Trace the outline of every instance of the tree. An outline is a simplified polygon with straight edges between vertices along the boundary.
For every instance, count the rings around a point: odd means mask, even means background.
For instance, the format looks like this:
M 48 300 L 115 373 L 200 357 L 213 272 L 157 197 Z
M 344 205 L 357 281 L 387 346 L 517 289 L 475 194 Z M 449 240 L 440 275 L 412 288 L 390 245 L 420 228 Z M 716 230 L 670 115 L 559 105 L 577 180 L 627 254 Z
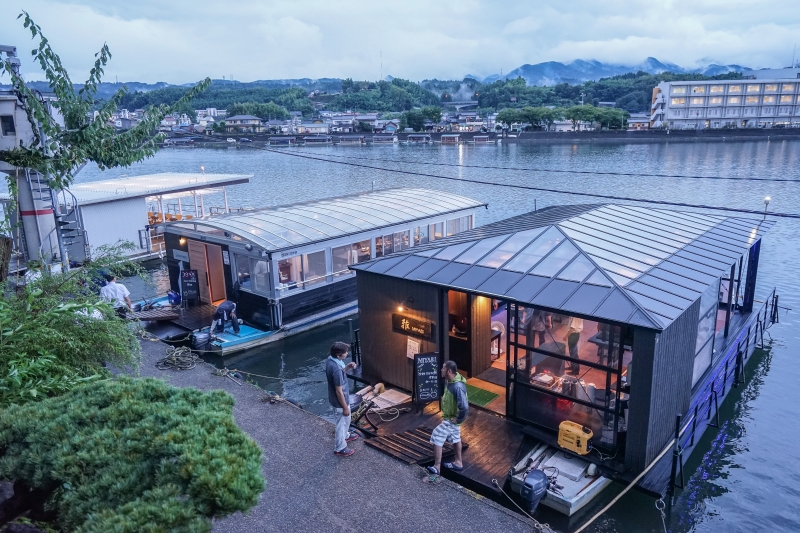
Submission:
M 2 61 L 2 71 L 10 76 L 12 90 L 17 98 L 17 104 L 25 113 L 34 133 L 33 142 L 7 150 L 0 151 L 0 160 L 18 168 L 30 168 L 47 177 L 51 186 L 58 190 L 67 187 L 72 181 L 76 171 L 88 162 L 94 162 L 102 169 L 129 165 L 154 155 L 165 135 L 158 133 L 159 125 L 164 116 L 177 110 L 206 88 L 210 82 L 208 78 L 187 91 L 172 105 L 161 105 L 150 108 L 136 126 L 118 134 L 107 122 L 128 90 L 123 87 L 108 100 L 100 103 L 95 97 L 105 68 L 111 56 L 108 46 L 104 45 L 98 53 L 88 79 L 80 89 L 76 90 L 58 55 L 53 50 L 39 27 L 24 10 L 18 18 L 23 18 L 23 24 L 39 42 L 31 54 L 42 70 L 56 99 L 51 102 L 41 98 L 39 93 L 30 88 L 18 73 L 16 67 L 8 60 Z M 12 197 L 16 197 L 16 179 L 6 175 Z M 51 107 L 63 117 L 63 126 L 53 114 Z M 91 119 L 92 109 L 98 106 L 98 117 Z M 42 132 L 48 141 L 43 143 Z
M 513 109 L 504 109 L 497 113 L 496 122 L 502 124 L 509 126 L 514 123 L 521 122 L 522 120 L 519 110 Z
M 0 413 L 0 478 L 14 481 L 14 496 L 0 504 L 0 526 L 29 511 L 34 519 L 50 523 L 57 529 L 87 533 L 116 532 L 133 533 L 142 531 L 211 532 L 211 519 L 250 509 L 264 488 L 260 448 L 233 423 L 233 398 L 222 391 L 204 392 L 195 389 L 170 387 L 160 380 L 121 378 L 86 384 L 60 397 L 49 399 L 37 404 L 15 405 Z
M 419 110 L 411 110 L 404 113 L 401 118 L 401 123 L 400 125 L 401 129 L 411 128 L 415 131 L 422 131 L 424 128 L 425 115 Z
M 286 108 L 273 102 L 260 103 L 256 102 L 244 102 L 242 103 L 235 103 L 228 107 L 227 110 L 229 116 L 240 115 L 253 115 L 265 120 L 275 119 L 276 120 L 286 120 L 290 115 Z
M 425 118 L 432 121 L 434 123 L 440 123 L 442 116 L 442 111 L 441 107 L 435 106 L 425 106 L 420 111 Z
M 593 123 L 598 114 L 598 109 L 590 105 L 581 105 L 579 106 L 574 106 L 566 109 L 564 113 L 565 118 L 566 118 L 572 122 L 574 131 L 579 131 L 579 127 L 580 123 Z

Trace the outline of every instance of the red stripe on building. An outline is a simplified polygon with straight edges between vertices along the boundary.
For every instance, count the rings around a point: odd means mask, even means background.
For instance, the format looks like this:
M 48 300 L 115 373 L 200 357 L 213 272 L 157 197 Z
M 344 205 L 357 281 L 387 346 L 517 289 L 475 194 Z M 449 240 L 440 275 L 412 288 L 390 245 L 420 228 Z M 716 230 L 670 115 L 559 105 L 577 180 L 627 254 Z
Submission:
M 41 210 L 20 210 L 20 216 L 33 216 L 53 214 L 55 212 L 51 209 L 45 209 Z

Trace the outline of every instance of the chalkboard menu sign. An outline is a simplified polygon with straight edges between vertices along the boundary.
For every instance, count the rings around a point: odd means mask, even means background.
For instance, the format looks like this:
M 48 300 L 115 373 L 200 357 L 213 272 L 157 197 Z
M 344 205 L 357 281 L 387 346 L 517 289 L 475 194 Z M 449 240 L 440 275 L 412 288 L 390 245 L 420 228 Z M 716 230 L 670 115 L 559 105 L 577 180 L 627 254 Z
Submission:
M 414 355 L 414 399 L 416 403 L 426 403 L 439 400 L 439 384 L 440 368 L 438 354 L 434 353 L 419 353 Z
M 182 296 L 184 300 L 190 300 L 199 298 L 198 270 L 183 270 L 181 273 L 181 280 Z

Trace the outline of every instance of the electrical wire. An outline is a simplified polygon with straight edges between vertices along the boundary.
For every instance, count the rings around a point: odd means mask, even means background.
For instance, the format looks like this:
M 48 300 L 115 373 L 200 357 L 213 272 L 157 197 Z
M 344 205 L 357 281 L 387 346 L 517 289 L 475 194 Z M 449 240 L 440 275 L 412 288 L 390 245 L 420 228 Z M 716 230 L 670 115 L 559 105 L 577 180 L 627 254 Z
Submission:
M 342 165 L 430 178 L 442 179 L 460 182 L 527 190 L 605 199 L 677 207 L 682 207 L 698 209 L 704 209 L 762 216 L 770 215 L 770 217 L 800 219 L 800 213 L 788 213 L 776 212 L 766 213 L 765 211 L 757 210 L 678 202 L 674 202 L 659 200 L 652 200 L 630 197 L 592 193 L 581 192 L 513 184 L 500 183 L 432 174 L 398 169 L 379 167 L 368 165 L 334 160 L 295 153 L 291 153 L 267 148 L 263 148 L 264 151 L 294 157 Z
M 373 158 L 329 154 L 325 154 L 329 157 L 345 159 L 400 163 L 435 166 L 470 168 L 489 170 L 499 170 L 533 172 L 568 174 L 601 175 L 631 177 L 641 177 L 722 180 L 741 181 L 755 181 L 800 183 L 800 179 L 743 177 L 689 175 L 671 174 L 655 174 L 601 171 L 578 170 L 529 167 L 511 167 L 463 164 L 459 163 L 443 163 L 405 160 L 401 159 Z

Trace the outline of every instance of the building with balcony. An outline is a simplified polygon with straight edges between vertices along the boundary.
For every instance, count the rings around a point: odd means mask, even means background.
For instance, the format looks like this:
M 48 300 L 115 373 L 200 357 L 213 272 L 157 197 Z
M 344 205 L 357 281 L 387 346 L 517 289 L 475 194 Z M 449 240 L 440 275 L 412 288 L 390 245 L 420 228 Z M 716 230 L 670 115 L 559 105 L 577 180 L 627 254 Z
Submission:
M 787 77 L 766 79 L 760 76 L 762 71 L 746 72 L 746 79 L 734 80 L 690 81 L 663 82 L 653 89 L 650 117 L 650 128 L 693 129 L 800 127 L 800 78 L 797 77 L 800 69 L 768 70 L 771 76 L 783 75 Z
M 265 129 L 260 118 L 250 115 L 236 115 L 225 119 L 226 129 L 227 133 L 261 133 L 265 131 Z

